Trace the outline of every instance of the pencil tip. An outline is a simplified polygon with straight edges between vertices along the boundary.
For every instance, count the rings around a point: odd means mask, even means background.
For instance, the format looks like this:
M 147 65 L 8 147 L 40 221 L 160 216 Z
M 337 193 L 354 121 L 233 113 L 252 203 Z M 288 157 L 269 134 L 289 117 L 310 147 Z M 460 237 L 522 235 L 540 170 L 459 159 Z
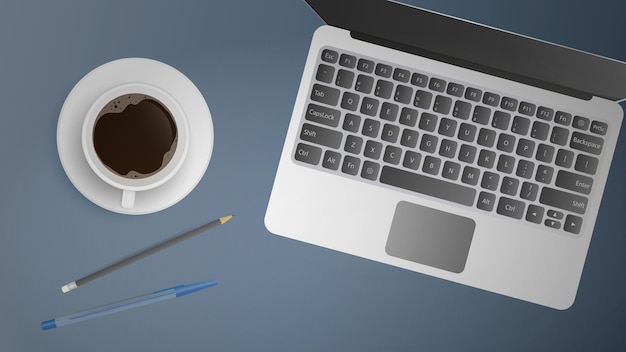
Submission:
M 233 218 L 233 215 L 228 215 L 230 216 L 226 216 L 219 218 L 220 223 L 223 224 L 227 222 L 228 221 Z
M 78 287 L 75 281 L 72 282 L 67 284 L 62 287 L 61 289 L 63 293 L 66 293 Z

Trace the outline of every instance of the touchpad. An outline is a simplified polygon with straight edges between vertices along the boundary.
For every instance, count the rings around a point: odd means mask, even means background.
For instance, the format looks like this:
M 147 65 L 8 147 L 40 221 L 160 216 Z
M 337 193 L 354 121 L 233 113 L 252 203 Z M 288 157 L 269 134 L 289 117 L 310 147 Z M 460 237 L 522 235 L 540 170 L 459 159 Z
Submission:
M 456 273 L 463 272 L 475 228 L 475 223 L 472 219 L 403 201 L 397 204 L 386 247 L 386 251 L 389 255 L 407 260 Z

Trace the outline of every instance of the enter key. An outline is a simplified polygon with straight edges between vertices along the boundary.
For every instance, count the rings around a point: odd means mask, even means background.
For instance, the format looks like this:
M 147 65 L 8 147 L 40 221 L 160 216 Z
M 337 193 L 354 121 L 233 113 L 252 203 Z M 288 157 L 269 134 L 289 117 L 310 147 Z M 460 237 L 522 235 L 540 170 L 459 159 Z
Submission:
M 558 172 L 555 185 L 559 187 L 587 195 L 590 194 L 592 187 L 593 183 L 593 179 L 590 177 L 562 170 Z

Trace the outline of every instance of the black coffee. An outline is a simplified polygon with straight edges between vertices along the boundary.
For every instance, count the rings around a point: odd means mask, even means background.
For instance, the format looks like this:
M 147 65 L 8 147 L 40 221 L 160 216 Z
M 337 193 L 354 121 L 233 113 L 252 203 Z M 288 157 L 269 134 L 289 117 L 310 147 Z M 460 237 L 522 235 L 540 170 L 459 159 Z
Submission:
M 99 113 L 93 129 L 93 142 L 96 153 L 103 164 L 111 171 L 123 177 L 135 179 L 148 177 L 156 173 L 166 166 L 174 154 L 177 144 L 177 130 L 175 122 L 169 110 L 153 97 L 143 94 L 129 94 L 112 99 Z

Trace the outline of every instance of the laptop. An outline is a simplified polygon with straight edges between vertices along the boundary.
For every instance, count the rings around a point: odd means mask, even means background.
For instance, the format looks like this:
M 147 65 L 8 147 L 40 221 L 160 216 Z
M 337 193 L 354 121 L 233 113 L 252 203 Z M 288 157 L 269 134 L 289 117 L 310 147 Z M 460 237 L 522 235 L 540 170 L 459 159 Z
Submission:
M 626 67 L 625 63 L 391 1 L 306 0 L 326 24 L 314 32 L 265 216 L 265 224 L 270 233 L 560 310 L 570 307 L 575 299 L 623 118 L 620 102 L 626 98 Z

